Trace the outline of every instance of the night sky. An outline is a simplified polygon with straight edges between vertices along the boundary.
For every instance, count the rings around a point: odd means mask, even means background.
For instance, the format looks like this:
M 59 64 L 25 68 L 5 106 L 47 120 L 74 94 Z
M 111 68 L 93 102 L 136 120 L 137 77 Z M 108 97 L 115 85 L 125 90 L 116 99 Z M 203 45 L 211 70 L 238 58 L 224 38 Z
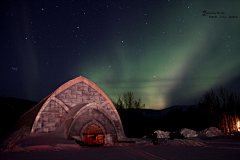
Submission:
M 240 88 L 240 0 L 234 0 L 204 0 L 200 1 L 194 0 L 189 1 L 171 0 L 65 0 L 2 0 L 0 6 L 1 20 L 0 37 L 0 73 L 1 77 L 0 86 L 1 96 L 13 97 L 37 101 L 41 100 L 66 82 L 79 76 L 83 76 L 97 85 L 108 95 L 110 99 L 116 102 L 119 94 L 130 91 L 134 93 L 135 98 L 141 98 L 146 107 L 152 109 L 161 109 L 175 105 L 186 105 L 195 104 L 205 92 L 211 89 L 217 89 L 221 86 L 231 91 L 239 92 Z

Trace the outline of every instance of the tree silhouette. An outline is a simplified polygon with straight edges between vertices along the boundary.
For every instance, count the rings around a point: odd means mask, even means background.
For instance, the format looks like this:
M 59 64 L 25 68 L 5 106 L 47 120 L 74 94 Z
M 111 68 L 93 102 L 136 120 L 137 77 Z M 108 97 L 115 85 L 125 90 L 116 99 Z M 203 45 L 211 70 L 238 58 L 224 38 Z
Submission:
M 145 108 L 145 104 L 142 104 L 142 102 L 140 98 L 137 100 L 139 101 L 135 100 L 134 101 L 134 96 L 132 92 L 126 92 L 128 93 L 124 93 L 122 97 L 120 93 L 118 96 L 118 100 L 116 106 L 117 109 L 140 109 Z
M 239 120 L 240 114 L 239 110 L 240 106 L 240 100 L 239 95 L 235 94 L 237 93 L 230 92 L 221 87 L 217 95 L 213 90 L 206 92 L 200 100 L 198 104 L 198 108 L 200 115 L 201 120 L 201 124 L 200 124 L 202 128 L 206 128 L 212 126 L 218 127 L 219 128 L 224 132 L 231 135 L 234 130 L 237 130 L 237 123 Z

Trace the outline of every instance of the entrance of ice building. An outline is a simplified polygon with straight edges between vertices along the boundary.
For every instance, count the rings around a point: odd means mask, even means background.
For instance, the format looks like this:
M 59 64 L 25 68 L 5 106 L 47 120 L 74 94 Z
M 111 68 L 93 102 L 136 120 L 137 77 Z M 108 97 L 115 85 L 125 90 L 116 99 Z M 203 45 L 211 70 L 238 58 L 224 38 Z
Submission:
M 103 145 L 104 143 L 104 137 L 103 132 L 100 127 L 94 124 L 93 124 L 89 126 L 88 126 L 84 132 L 83 134 L 84 140 L 84 145 L 92 146 L 99 145 Z

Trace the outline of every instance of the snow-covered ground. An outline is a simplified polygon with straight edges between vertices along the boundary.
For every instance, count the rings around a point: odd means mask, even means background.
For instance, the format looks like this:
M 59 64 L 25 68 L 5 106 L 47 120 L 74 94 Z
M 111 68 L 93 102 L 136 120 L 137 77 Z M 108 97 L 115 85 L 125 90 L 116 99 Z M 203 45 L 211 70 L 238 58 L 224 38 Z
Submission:
M 218 136 L 223 134 L 215 128 L 210 128 L 203 130 L 201 134 L 210 137 L 206 139 L 200 139 L 197 137 L 190 137 L 196 134 L 192 130 L 186 129 L 181 130 L 190 138 L 169 140 L 168 138 L 159 138 L 159 145 L 153 145 L 150 138 L 140 139 L 133 139 L 137 143 L 121 143 L 115 146 L 91 147 L 82 147 L 76 144 L 72 143 L 67 144 L 63 144 L 64 141 L 54 141 L 54 137 L 45 137 L 45 140 L 48 140 L 50 143 L 44 145 L 44 144 L 32 145 L 35 143 L 28 142 L 29 145 L 24 145 L 20 144 L 16 145 L 13 149 L 8 151 L 6 150 L 0 152 L 0 159 L 9 159 L 7 160 L 24 159 L 28 160 L 31 159 L 37 160 L 44 159 L 127 159 L 182 159 L 186 160 L 195 159 L 228 159 L 235 160 L 239 159 L 240 155 L 240 136 Z M 163 135 L 164 132 L 158 132 Z M 39 138 L 32 138 L 36 140 Z M 52 139 L 52 142 L 49 141 Z
M 57 150 L 53 151 L 45 150 L 30 150 L 27 152 L 0 152 L 0 159 L 7 160 L 24 159 L 28 160 L 32 159 L 36 160 L 47 159 L 116 159 L 114 160 L 123 159 L 127 160 L 130 159 L 160 159 L 164 160 L 169 159 L 188 160 L 197 159 L 195 160 L 210 159 L 208 160 L 217 159 L 224 159 L 238 160 L 240 156 L 240 136 L 222 136 L 224 137 L 201 140 L 206 145 L 202 146 L 166 145 L 140 145 L 130 146 L 100 147 L 83 147 L 78 150 Z M 178 143 L 182 141 L 174 140 Z
M 198 139 L 176 139 L 170 140 L 166 139 L 161 143 L 160 144 L 160 145 L 167 146 L 205 146 L 205 143 Z
M 41 145 L 25 146 L 25 147 L 20 145 L 16 145 L 11 149 L 6 149 L 2 152 L 23 152 L 40 151 L 56 151 L 69 150 L 73 151 L 71 150 L 79 150 L 83 148 L 77 144 L 57 144 L 53 146 L 51 145 Z
M 73 141 L 71 140 L 67 140 L 62 134 L 62 130 L 59 130 L 59 132 L 55 132 L 47 134 L 31 134 L 27 136 L 24 137 L 10 149 L 3 150 L 6 151 L 14 152 L 25 151 L 27 152 L 32 151 L 49 151 L 72 150 L 80 150 L 83 148 L 77 144 Z M 153 133 L 157 133 L 157 137 L 159 140 L 159 145 L 166 146 L 204 146 L 205 144 L 199 138 L 213 137 L 226 135 L 223 133 L 218 129 L 214 127 L 211 127 L 201 131 L 198 135 L 196 131 L 189 129 L 185 128 L 180 131 L 184 135 L 185 139 L 179 139 L 169 140 L 169 132 L 157 130 Z M 143 138 L 141 139 L 132 139 L 137 143 L 123 143 L 115 144 L 115 147 L 124 146 L 134 147 L 137 146 L 152 146 L 152 139 Z

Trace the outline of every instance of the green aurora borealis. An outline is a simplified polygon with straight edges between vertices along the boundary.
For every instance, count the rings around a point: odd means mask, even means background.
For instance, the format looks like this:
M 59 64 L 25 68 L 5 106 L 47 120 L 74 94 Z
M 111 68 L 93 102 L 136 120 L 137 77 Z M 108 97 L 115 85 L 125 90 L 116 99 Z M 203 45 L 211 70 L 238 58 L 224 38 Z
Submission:
M 240 29 L 240 1 L 159 1 L 151 0 L 151 1 L 107 2 L 96 2 L 96 6 L 83 1 L 81 5 L 76 2 L 70 6 L 58 4 L 46 4 L 30 5 L 25 4 L 27 7 L 37 10 L 35 14 L 28 12 L 22 7 L 25 16 L 22 28 L 9 27 L 10 39 L 15 42 L 11 44 L 2 43 L 8 47 L 2 48 L 2 53 L 10 53 L 9 46 L 15 47 L 16 62 L 11 62 L 2 67 L 6 73 L 5 68 L 18 67 L 18 71 L 11 71 L 11 78 L 21 78 L 21 82 L 17 83 L 24 90 L 13 96 L 39 101 L 64 83 L 80 75 L 90 80 L 102 89 L 113 101 L 117 100 L 118 95 L 129 91 L 133 92 L 136 98 L 140 97 L 147 108 L 162 109 L 173 105 L 194 104 L 208 89 L 217 89 L 222 86 L 233 91 L 239 92 L 240 74 Z M 204 10 L 208 12 L 224 12 L 224 14 L 217 14 L 217 18 L 208 18 L 215 14 L 202 15 Z M 5 25 L 12 25 L 20 21 L 13 18 Z M 9 90 L 8 85 L 4 85 L 4 91 Z M 57 11 L 55 5 L 58 9 L 62 8 L 61 13 Z M 16 30 L 24 32 L 16 34 Z M 238 16 L 230 19 L 229 16 Z M 3 93 L 11 96 L 9 92 Z M 39 24 L 31 28 L 35 23 Z M 28 36 L 28 42 L 24 38 Z M 46 14 L 41 14 L 42 10 Z M 218 18 L 224 16 L 228 18 Z

